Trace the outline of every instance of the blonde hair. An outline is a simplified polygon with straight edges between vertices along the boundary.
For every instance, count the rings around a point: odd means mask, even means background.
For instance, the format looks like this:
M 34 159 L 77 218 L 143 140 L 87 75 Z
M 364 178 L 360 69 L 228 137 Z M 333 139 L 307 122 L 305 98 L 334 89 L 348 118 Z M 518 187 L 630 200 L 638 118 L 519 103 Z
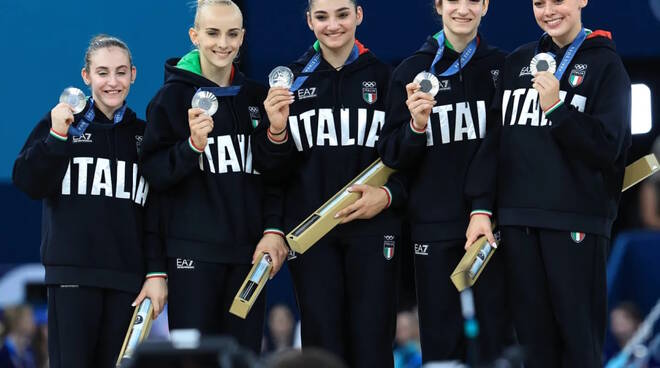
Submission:
M 233 6 L 238 11 L 241 16 L 241 23 L 243 15 L 242 12 L 238 6 L 231 0 L 196 0 L 196 9 L 194 21 L 194 27 L 198 29 L 199 22 L 199 18 L 201 9 L 210 5 L 216 5 Z

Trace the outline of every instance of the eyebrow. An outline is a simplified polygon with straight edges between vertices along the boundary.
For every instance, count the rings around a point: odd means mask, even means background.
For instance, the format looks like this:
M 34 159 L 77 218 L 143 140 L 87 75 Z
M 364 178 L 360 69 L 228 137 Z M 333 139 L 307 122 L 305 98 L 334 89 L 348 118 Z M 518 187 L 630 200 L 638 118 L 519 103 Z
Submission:
M 216 28 L 210 27 L 205 28 L 206 31 L 211 31 L 220 32 L 221 30 Z M 226 31 L 228 32 L 235 31 L 239 31 L 242 29 L 240 28 L 232 28 L 228 30 Z
M 313 13 L 316 15 L 320 15 L 327 14 L 327 11 L 323 10 L 318 10 Z M 336 13 L 348 10 L 350 10 L 351 9 L 347 7 L 343 7 L 336 10 L 335 11 Z

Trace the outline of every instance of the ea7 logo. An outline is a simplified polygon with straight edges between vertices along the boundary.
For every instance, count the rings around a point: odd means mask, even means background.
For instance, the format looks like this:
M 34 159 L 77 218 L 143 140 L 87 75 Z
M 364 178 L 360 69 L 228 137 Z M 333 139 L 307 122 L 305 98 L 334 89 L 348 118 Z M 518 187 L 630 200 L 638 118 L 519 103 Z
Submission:
M 300 89 L 296 92 L 298 92 L 298 99 L 300 100 L 317 97 L 316 87 L 309 87 L 311 88 L 306 88 Z
M 193 260 L 187 259 L 183 259 L 177 258 L 176 261 L 176 268 L 179 269 L 189 269 L 193 270 L 195 269 L 194 262 Z
M 420 255 L 427 256 L 428 254 L 428 245 L 424 244 L 414 244 L 415 253 L 416 255 Z
M 91 143 L 93 142 L 91 138 L 93 134 L 89 133 L 83 133 L 83 134 L 77 137 L 74 136 L 73 139 L 73 143 Z
M 451 89 L 451 85 L 449 80 L 448 79 L 446 80 L 440 80 L 439 83 L 439 91 L 450 91 Z
M 532 69 L 528 66 L 526 66 L 521 69 L 519 76 L 520 77 L 528 75 L 532 75 L 531 70 Z

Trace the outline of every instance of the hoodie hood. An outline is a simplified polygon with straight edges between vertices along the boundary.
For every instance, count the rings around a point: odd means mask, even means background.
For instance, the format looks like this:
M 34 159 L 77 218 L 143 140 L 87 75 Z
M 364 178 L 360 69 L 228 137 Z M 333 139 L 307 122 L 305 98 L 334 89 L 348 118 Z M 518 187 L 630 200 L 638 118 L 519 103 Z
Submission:
M 216 83 L 204 77 L 201 73 L 201 67 L 199 59 L 199 50 L 193 50 L 181 58 L 173 58 L 166 61 L 165 66 L 164 78 L 165 84 L 174 83 L 181 83 L 197 87 L 219 87 Z M 238 69 L 237 64 L 232 64 L 231 86 L 242 85 L 245 80 L 245 76 Z
M 581 50 L 585 50 L 597 48 L 607 48 L 616 53 L 616 47 L 610 32 L 602 30 L 591 31 L 587 29 L 587 37 L 584 42 L 580 47 Z M 544 35 L 539 42 L 539 47 L 540 51 L 545 52 L 550 51 L 554 52 L 558 55 L 562 54 L 563 55 L 570 46 L 570 44 L 562 48 L 555 44 L 550 36 Z
M 358 48 L 358 58 L 353 62 L 344 66 L 341 70 L 348 72 L 353 72 L 364 68 L 370 65 L 377 63 L 378 61 L 375 55 L 367 48 L 356 39 L 355 44 Z M 320 42 L 317 40 L 302 56 L 290 65 L 292 68 L 294 73 L 299 74 L 307 64 L 317 53 L 321 52 L 320 46 Z M 337 70 L 329 64 L 323 57 L 321 63 L 313 73 L 326 72 L 333 72 Z
M 489 57 L 498 52 L 496 48 L 489 46 L 481 34 L 477 34 L 478 42 L 478 46 L 473 59 L 481 59 Z M 428 55 L 435 56 L 438 50 L 438 43 L 436 38 L 437 34 L 429 36 L 420 48 L 414 55 Z M 459 57 L 460 53 L 455 51 L 452 45 L 446 41 L 445 43 L 446 47 L 442 59 L 449 59 L 454 60 Z

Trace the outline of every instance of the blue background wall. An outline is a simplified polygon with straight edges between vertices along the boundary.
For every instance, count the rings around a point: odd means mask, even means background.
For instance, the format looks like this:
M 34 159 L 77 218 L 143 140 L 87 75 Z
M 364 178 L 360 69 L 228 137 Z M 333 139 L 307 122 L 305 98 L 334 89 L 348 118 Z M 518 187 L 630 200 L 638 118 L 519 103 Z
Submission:
M 189 1 L 88 1 L 70 0 L 52 1 L 0 0 L 0 42 L 3 52 L 0 61 L 0 101 L 2 114 L 0 120 L 0 201 L 3 205 L 0 230 L 0 264 L 38 259 L 40 204 L 29 200 L 9 183 L 13 161 L 34 124 L 54 106 L 62 89 L 71 85 L 84 87 L 80 76 L 85 48 L 90 38 L 99 33 L 108 33 L 124 39 L 132 49 L 139 75 L 129 97 L 129 104 L 143 118 L 146 104 L 162 83 L 162 66 L 165 58 L 182 55 L 191 48 L 187 33 L 194 14 Z M 304 10 L 307 0 L 267 1 L 263 0 L 243 0 L 246 17 L 247 39 L 241 67 L 253 78 L 263 80 L 273 66 L 289 62 L 301 54 L 315 39 L 305 24 Z M 358 38 L 384 60 L 395 63 L 413 52 L 428 35 L 437 31 L 440 27 L 429 0 L 398 1 L 364 0 L 365 21 L 358 31 Z M 660 8 L 660 0 L 634 0 L 624 3 L 613 0 L 591 1 L 583 15 L 586 27 L 612 30 L 622 55 L 629 60 L 649 60 L 656 63 L 660 58 L 660 23 L 653 13 Z M 494 1 L 482 27 L 482 32 L 491 43 L 511 51 L 521 43 L 537 39 L 541 33 L 533 19 L 531 1 Z

